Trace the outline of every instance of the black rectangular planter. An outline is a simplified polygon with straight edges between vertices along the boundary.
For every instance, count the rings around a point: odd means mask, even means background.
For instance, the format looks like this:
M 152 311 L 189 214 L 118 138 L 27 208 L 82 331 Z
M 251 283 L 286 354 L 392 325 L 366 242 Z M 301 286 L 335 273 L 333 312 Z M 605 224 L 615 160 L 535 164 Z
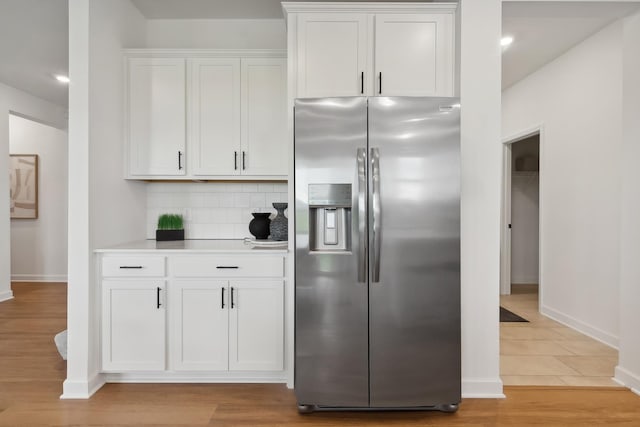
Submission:
M 184 240 L 184 228 L 179 230 L 156 230 L 156 241 L 175 241 Z

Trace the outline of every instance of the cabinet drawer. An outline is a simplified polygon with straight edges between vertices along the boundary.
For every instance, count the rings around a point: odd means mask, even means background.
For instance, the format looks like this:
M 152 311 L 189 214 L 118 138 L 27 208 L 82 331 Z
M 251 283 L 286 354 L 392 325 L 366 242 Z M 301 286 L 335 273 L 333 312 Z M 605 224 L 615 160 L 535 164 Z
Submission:
M 102 259 L 102 275 L 105 277 L 161 277 L 165 276 L 165 257 L 161 256 L 109 256 Z
M 284 273 L 284 258 L 276 256 L 236 256 L 232 257 L 218 256 L 204 256 L 190 255 L 188 256 L 178 256 L 170 258 L 170 274 L 177 277 L 283 277 Z

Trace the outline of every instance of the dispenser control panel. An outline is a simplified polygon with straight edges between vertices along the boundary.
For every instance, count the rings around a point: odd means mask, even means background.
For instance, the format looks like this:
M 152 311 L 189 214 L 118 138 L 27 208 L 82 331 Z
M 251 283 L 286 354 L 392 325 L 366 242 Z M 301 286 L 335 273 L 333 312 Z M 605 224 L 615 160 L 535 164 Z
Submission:
M 351 184 L 309 184 L 310 250 L 314 252 L 348 252 L 350 248 L 350 232 L 352 197 L 352 191 Z

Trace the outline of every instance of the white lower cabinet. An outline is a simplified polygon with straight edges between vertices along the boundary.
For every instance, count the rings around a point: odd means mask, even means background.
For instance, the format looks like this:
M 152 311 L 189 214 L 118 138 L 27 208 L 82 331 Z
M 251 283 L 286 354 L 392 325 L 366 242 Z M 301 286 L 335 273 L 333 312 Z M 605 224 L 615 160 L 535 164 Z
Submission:
M 195 254 L 171 254 L 165 258 L 147 254 L 106 255 L 101 258 L 102 281 L 101 312 L 102 371 L 111 374 L 110 378 L 117 380 L 119 374 L 127 374 L 127 382 L 137 377 L 147 381 L 144 371 L 153 371 L 154 380 L 185 378 L 192 382 L 200 376 L 210 380 L 239 381 L 283 378 L 284 364 L 284 256 L 254 256 Z
M 283 369 L 284 336 L 283 323 L 283 281 L 271 280 L 273 281 L 230 281 L 230 289 L 232 298 L 230 309 L 229 362 L 229 369 L 235 371 L 274 371 Z
M 165 282 L 161 280 L 103 280 L 102 285 L 102 362 L 104 371 L 156 371 L 165 369 L 165 313 L 164 300 Z
M 171 360 L 171 368 L 175 370 L 196 371 L 220 370 L 239 371 L 275 371 L 283 369 L 283 352 L 284 340 L 283 317 L 283 284 L 282 280 L 256 281 L 240 281 L 199 280 L 195 281 L 175 281 L 170 284 Z
M 229 318 L 227 306 L 228 292 L 226 281 L 177 281 L 171 283 L 170 298 L 171 303 L 170 318 L 171 349 L 172 369 L 177 370 L 205 371 L 210 370 L 228 370 L 228 354 Z

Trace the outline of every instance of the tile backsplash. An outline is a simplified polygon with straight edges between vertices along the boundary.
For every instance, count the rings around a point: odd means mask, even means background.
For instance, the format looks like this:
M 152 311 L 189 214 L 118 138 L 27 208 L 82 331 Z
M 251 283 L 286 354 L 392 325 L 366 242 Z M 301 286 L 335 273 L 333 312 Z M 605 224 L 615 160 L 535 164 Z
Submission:
M 185 220 L 185 239 L 240 239 L 251 236 L 248 229 L 248 225 L 252 218 L 251 212 L 272 212 L 272 219 L 277 211 L 271 206 L 273 202 L 288 202 L 287 183 L 204 183 L 149 183 L 147 187 L 147 238 L 154 239 L 158 216 L 164 213 L 173 213 L 182 214 Z

